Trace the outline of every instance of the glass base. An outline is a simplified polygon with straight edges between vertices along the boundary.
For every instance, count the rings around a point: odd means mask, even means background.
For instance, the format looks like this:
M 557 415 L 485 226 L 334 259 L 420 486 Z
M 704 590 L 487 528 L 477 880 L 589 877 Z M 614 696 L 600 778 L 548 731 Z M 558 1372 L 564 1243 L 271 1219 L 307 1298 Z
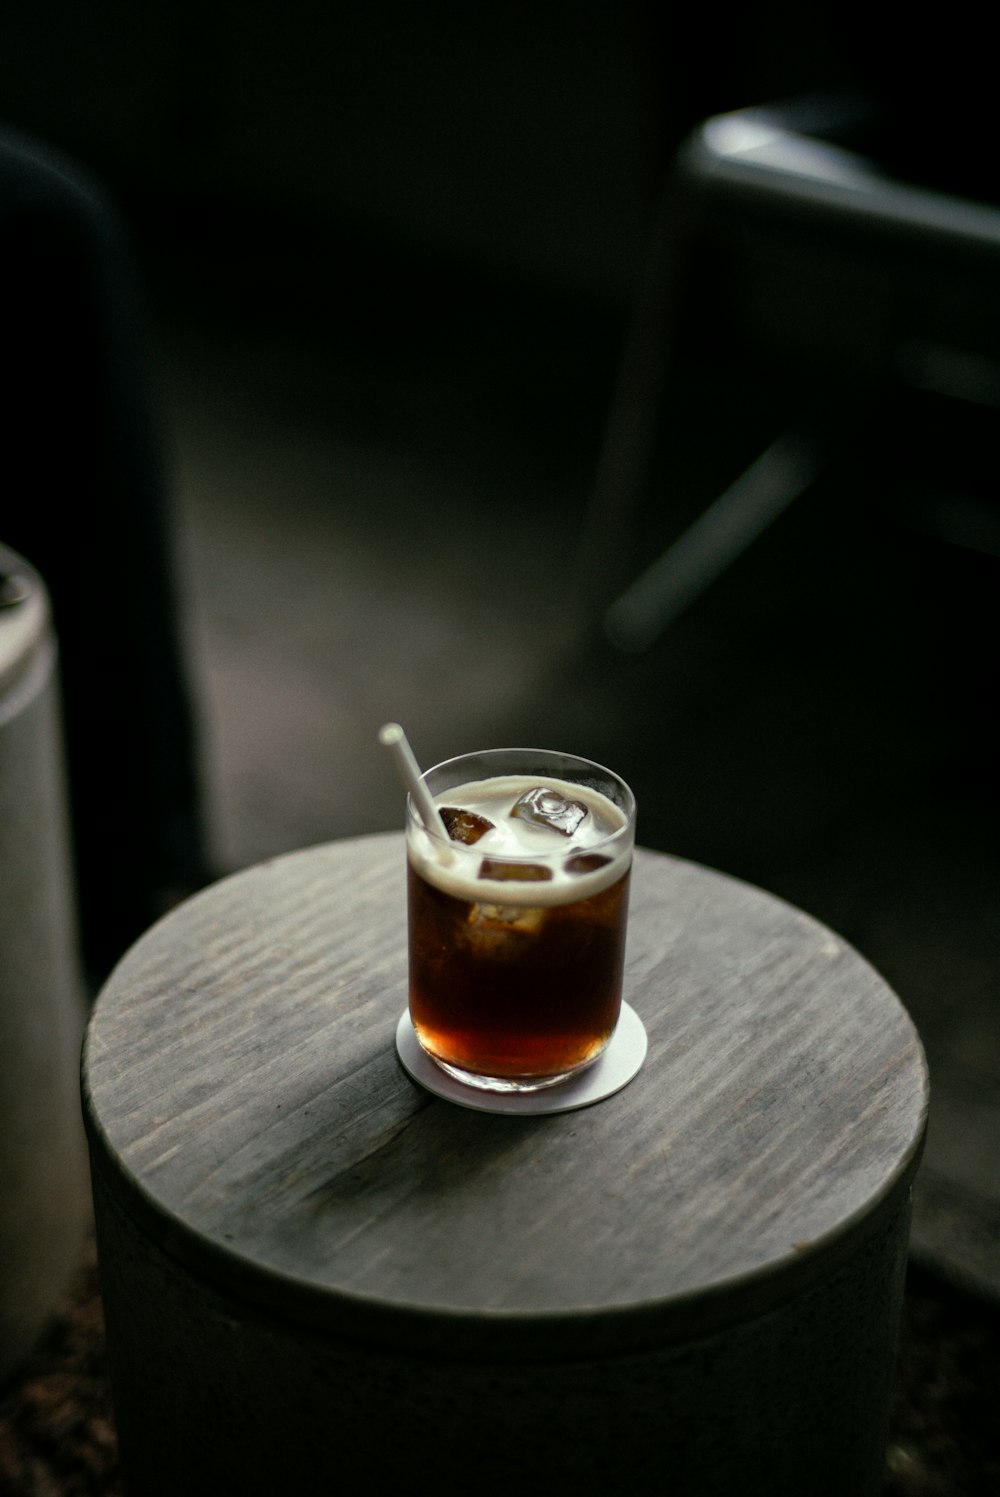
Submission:
M 547 1085 L 528 1092 L 494 1091 L 460 1081 L 435 1062 L 419 1043 L 407 1009 L 403 1010 L 397 1023 L 395 1039 L 396 1051 L 403 1068 L 413 1081 L 436 1097 L 470 1110 L 502 1115 L 540 1116 L 584 1108 L 610 1097 L 632 1081 L 642 1068 L 647 1052 L 647 1037 L 642 1021 L 626 1001 L 622 1003 L 620 1020 L 611 1040 L 594 1062 L 574 1071 L 559 1085 Z
M 580 1075 L 596 1062 L 604 1052 L 604 1048 L 598 1053 L 579 1066 L 555 1075 L 540 1077 L 496 1077 L 470 1072 L 442 1060 L 424 1048 L 424 1052 L 433 1063 L 447 1074 L 465 1085 L 492 1092 L 515 1094 L 531 1093 L 557 1085 Z

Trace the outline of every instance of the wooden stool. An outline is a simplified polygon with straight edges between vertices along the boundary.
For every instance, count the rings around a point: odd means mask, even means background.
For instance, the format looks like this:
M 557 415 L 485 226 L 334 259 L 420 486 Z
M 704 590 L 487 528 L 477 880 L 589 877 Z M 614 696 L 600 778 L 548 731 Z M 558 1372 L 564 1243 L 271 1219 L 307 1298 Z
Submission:
M 414 1481 L 441 1491 L 866 1497 L 879 1492 L 906 1253 L 910 1192 L 926 1125 L 927 1077 L 921 1045 L 897 998 L 858 954 L 819 923 L 771 896 L 715 872 L 643 850 L 636 853 L 625 994 L 649 1031 L 648 1060 L 627 1088 L 591 1108 L 542 1117 L 504 1117 L 466 1110 L 434 1098 L 410 1081 L 394 1053 L 393 1030 L 406 1001 L 403 837 L 394 833 L 316 847 L 234 875 L 191 899 L 141 938 L 109 979 L 89 1023 L 83 1077 L 110 1356 L 124 1475 L 130 1495 L 323 1493 Z

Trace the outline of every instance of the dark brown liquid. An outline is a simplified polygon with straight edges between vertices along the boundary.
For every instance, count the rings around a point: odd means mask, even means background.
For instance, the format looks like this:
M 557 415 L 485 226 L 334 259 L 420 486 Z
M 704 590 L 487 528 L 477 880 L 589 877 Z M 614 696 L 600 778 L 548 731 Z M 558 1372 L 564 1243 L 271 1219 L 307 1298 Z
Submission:
M 597 1057 L 614 1031 L 620 1011 L 630 873 L 590 898 L 541 908 L 489 905 L 455 897 L 427 882 L 409 865 L 410 1014 L 421 1043 L 433 1056 L 466 1072 L 512 1080 L 542 1078 L 570 1072 Z

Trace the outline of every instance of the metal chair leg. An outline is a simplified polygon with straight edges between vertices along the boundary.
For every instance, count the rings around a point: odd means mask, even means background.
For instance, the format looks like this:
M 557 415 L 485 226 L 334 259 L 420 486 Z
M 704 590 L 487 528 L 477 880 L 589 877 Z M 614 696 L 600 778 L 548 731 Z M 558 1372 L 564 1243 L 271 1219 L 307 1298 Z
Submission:
M 610 643 L 621 652 L 636 653 L 649 648 L 667 626 L 688 607 L 815 481 L 826 455 L 824 446 L 805 431 L 794 429 L 782 435 L 604 612 L 603 631 Z

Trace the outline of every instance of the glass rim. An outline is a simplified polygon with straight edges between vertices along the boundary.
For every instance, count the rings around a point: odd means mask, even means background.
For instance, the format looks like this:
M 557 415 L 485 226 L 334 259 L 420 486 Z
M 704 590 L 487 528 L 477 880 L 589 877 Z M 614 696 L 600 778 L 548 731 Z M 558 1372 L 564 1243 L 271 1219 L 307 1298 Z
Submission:
M 637 807 L 635 794 L 622 776 L 597 761 L 570 751 L 515 746 L 464 752 L 442 761 L 421 772 L 421 779 L 427 784 L 431 775 L 460 765 L 466 761 L 494 758 L 513 754 L 532 755 L 570 761 L 614 782 L 624 794 L 626 804 L 613 803 L 625 816 L 625 823 L 595 843 L 588 844 L 588 851 L 606 848 L 634 838 Z M 516 853 L 504 851 L 504 860 L 510 862 L 537 862 L 542 859 L 566 856 L 568 846 L 549 851 Z M 406 799 L 408 825 L 434 836 L 426 827 L 409 792 Z M 469 845 L 446 839 L 442 825 L 442 839 L 461 856 L 475 854 L 482 858 L 482 851 L 474 844 Z M 557 775 L 553 777 L 569 779 L 569 775 Z

